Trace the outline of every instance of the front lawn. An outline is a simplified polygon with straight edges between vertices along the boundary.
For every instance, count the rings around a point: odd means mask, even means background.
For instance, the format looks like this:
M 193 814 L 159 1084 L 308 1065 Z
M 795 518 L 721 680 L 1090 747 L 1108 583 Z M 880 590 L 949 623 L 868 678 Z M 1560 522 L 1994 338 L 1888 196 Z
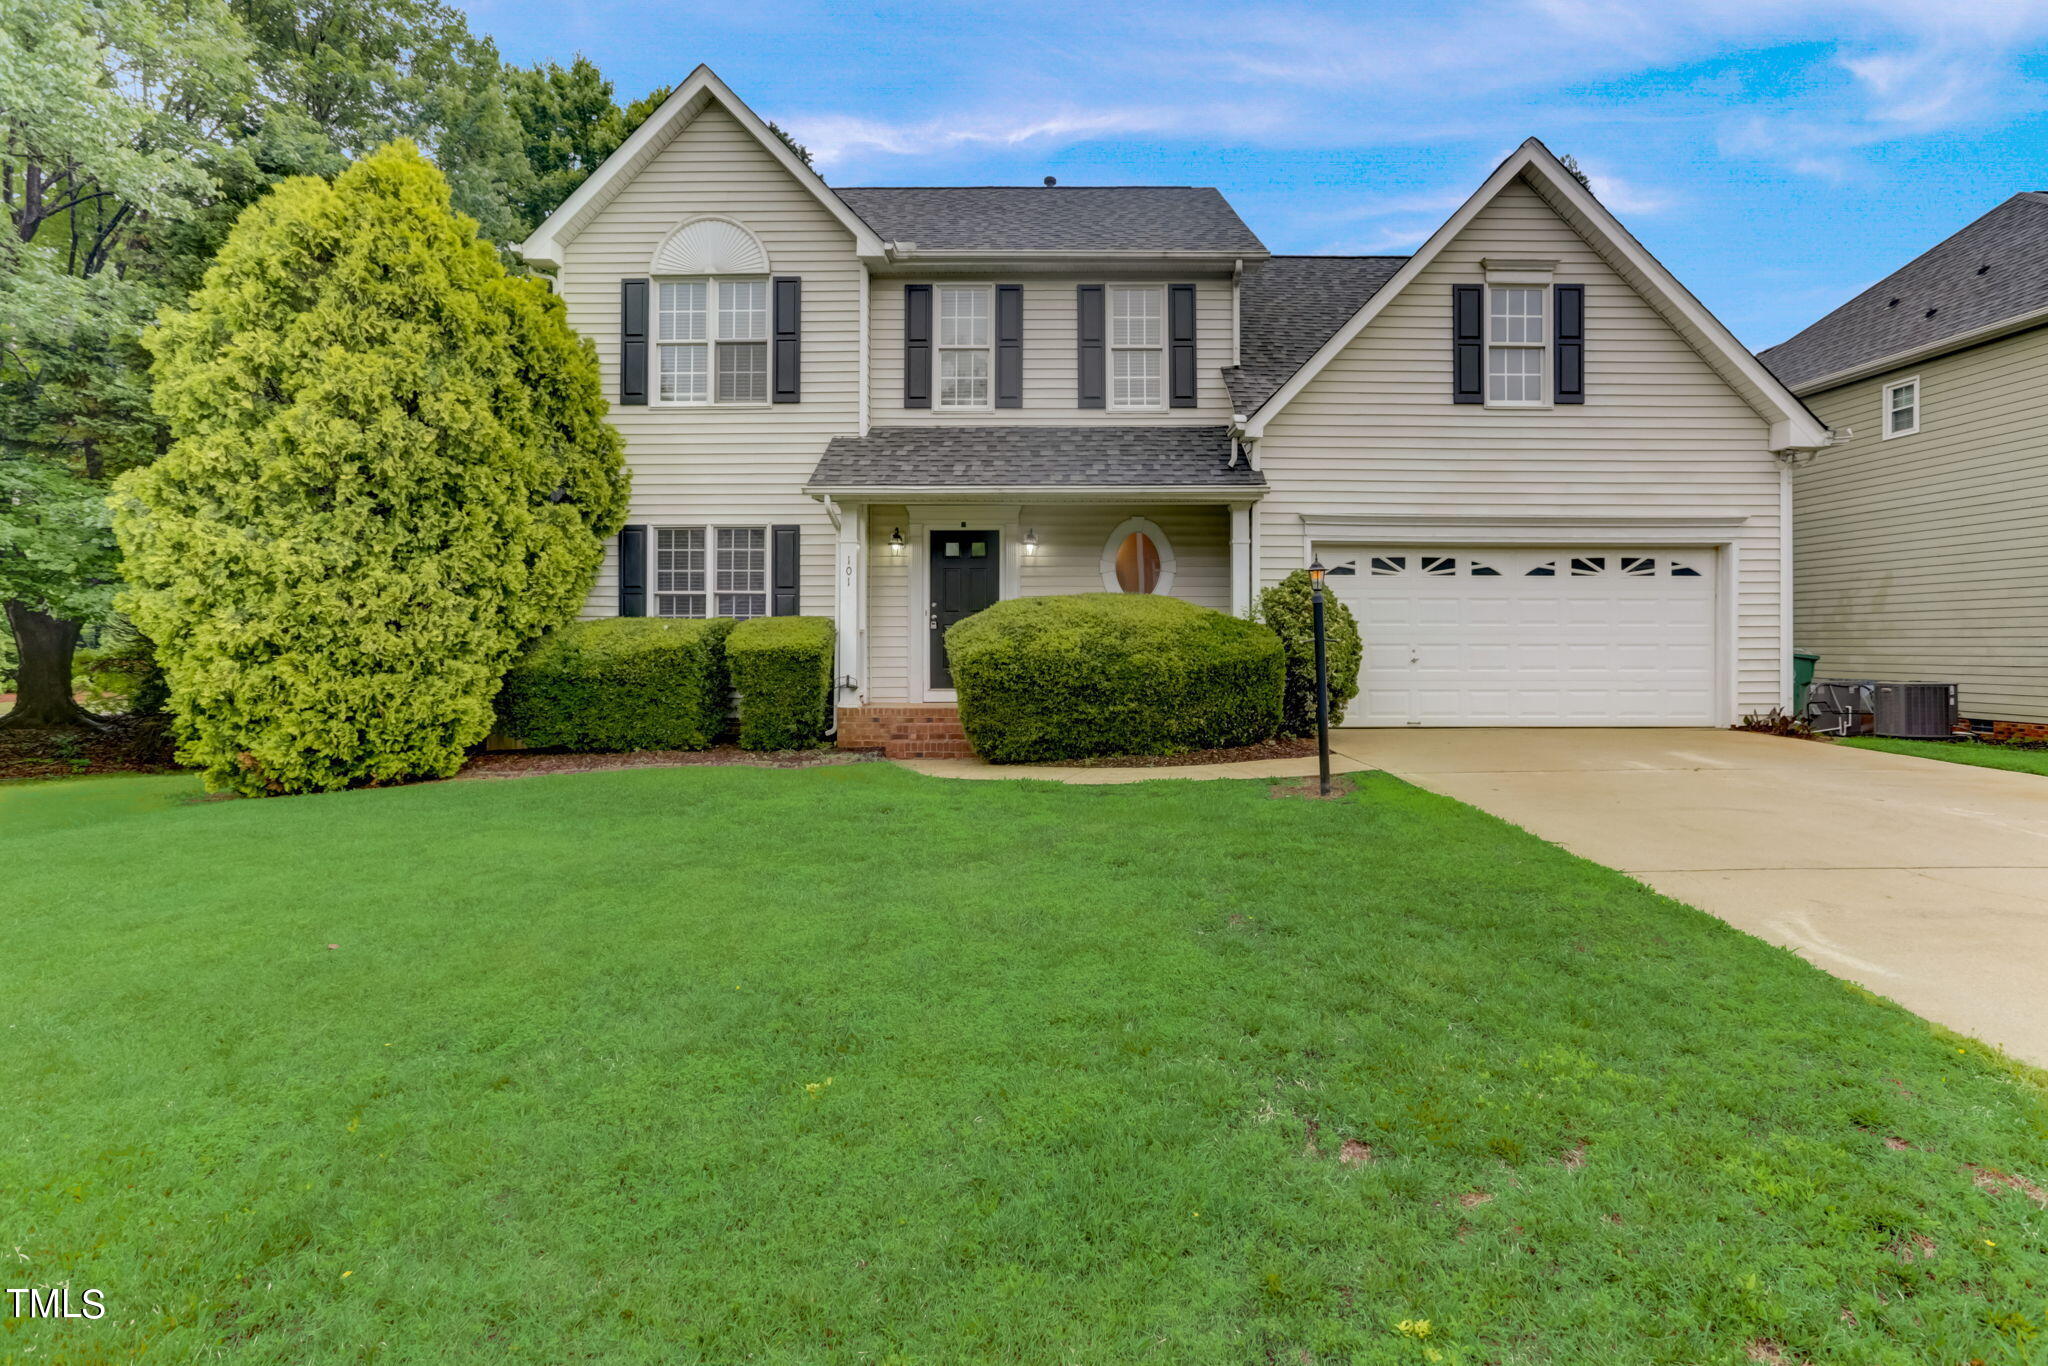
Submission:
M 2048 775 L 2048 749 L 2026 749 L 2003 745 L 1969 741 L 1910 740 L 1879 737 L 1850 737 L 1837 742 L 1848 746 L 1977 766 L 2044 775 Z
M 1346 801 L 1274 799 L 1262 782 L 1163 782 L 1092 788 L 942 780 L 866 765 L 805 770 L 643 770 L 264 801 L 197 802 L 185 776 L 0 787 L 1 1284 L 101 1289 L 108 1317 L 67 1323 L 0 1317 L 0 1360 L 313 1362 L 1484 1363 L 2022 1363 L 2048 1348 L 2048 1106 L 2036 1077 L 1701 914 L 1460 805 L 1374 774 Z

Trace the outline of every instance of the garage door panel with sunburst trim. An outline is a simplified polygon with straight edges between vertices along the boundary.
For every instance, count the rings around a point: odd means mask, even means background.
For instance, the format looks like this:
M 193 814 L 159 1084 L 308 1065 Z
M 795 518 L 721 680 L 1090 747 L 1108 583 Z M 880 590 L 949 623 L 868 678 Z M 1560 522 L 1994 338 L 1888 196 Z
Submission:
M 1365 642 L 1360 693 L 1344 723 L 1374 726 L 1714 725 L 1716 682 L 1715 551 L 1699 550 L 1526 549 L 1466 548 L 1423 550 L 1319 545 L 1318 555 L 1334 568 L 1328 583 L 1358 618 Z

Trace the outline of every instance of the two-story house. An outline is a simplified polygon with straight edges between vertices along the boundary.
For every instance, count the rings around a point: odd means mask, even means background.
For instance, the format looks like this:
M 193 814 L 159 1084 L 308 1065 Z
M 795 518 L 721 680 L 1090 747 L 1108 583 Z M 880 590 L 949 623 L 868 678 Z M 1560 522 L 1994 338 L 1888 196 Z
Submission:
M 1080 592 L 1166 593 L 1221 610 L 1249 613 L 1260 590 L 1320 556 L 1365 629 L 1364 687 L 1347 720 L 1359 725 L 1715 725 L 1788 696 L 1788 453 L 1822 446 L 1828 433 L 1538 142 L 1525 143 L 1412 257 L 1274 257 L 1215 189 L 1176 187 L 832 188 L 810 170 L 709 70 L 701 67 L 520 248 L 528 260 L 553 269 L 573 325 L 595 341 L 634 477 L 632 510 L 590 601 L 591 615 L 831 614 L 838 624 L 841 737 L 913 749 L 954 722 L 943 631 L 1004 596 Z
M 1799 645 L 1817 652 L 1825 676 L 1893 681 L 1957 682 L 1962 715 L 1977 731 L 2007 738 L 2048 738 L 2048 191 L 2014 196 L 1761 357 L 1837 432 L 1834 447 L 1795 468 L 1796 536 L 1802 569 L 1795 608 Z

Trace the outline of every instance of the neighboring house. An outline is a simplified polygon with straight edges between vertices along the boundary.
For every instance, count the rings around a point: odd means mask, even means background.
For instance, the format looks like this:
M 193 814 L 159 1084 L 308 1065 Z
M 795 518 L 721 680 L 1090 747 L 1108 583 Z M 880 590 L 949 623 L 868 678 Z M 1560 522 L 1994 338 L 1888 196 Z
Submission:
M 1824 445 L 1827 432 L 1538 142 L 1524 143 L 1412 257 L 1273 257 L 1214 189 L 1177 187 L 837 188 L 815 176 L 709 70 L 700 67 L 520 249 L 555 272 L 573 324 L 595 341 L 635 479 L 629 524 L 608 556 L 588 612 L 692 616 L 808 612 L 837 618 L 841 739 L 944 754 L 960 747 L 942 631 L 1002 596 L 1153 591 L 1244 614 L 1261 590 L 1320 556 L 1366 629 L 1364 688 L 1347 721 L 1367 725 L 1718 725 L 1788 697 L 1787 454 Z
M 1795 469 L 1798 645 L 1819 653 L 1821 677 L 1958 682 L 1962 712 L 1980 732 L 2048 738 L 2048 192 L 2027 192 L 2005 202 L 1761 358 L 1835 430 L 1835 444 Z

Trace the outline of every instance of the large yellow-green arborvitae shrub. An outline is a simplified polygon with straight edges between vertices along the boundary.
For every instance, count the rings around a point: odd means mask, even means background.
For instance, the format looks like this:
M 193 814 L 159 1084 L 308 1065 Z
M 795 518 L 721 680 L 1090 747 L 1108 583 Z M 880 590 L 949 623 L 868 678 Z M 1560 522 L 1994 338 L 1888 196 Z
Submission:
M 181 757 L 205 770 L 208 787 L 257 794 L 326 790 L 450 774 L 490 729 L 501 676 L 521 644 L 576 614 L 624 510 L 627 486 L 618 435 L 608 426 L 593 348 L 570 331 L 562 305 L 537 281 L 509 276 L 472 221 L 453 212 L 443 176 L 408 143 L 395 143 L 358 162 L 333 182 L 293 178 L 244 213 L 187 309 L 166 313 L 150 337 L 156 403 L 176 439 L 162 459 L 119 480 L 114 510 L 129 586 L 121 605 L 154 642 L 170 686 Z

